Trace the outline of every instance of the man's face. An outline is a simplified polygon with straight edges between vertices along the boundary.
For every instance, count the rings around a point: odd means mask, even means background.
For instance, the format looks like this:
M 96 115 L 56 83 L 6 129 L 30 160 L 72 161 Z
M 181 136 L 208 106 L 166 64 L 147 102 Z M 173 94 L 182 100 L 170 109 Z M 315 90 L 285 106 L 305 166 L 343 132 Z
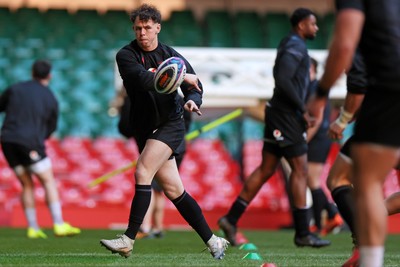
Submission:
M 158 33 L 160 32 L 161 26 L 159 23 L 155 23 L 152 19 L 146 21 L 140 20 L 138 16 L 133 25 L 133 31 L 135 32 L 135 36 L 138 43 L 141 48 L 145 51 L 151 51 L 155 49 L 157 47 L 158 43 Z
M 305 39 L 313 40 L 316 36 L 317 33 L 319 29 L 317 25 L 317 20 L 315 16 L 314 15 L 310 15 L 310 16 L 306 18 L 301 22 L 302 26 L 303 36 L 304 34 Z

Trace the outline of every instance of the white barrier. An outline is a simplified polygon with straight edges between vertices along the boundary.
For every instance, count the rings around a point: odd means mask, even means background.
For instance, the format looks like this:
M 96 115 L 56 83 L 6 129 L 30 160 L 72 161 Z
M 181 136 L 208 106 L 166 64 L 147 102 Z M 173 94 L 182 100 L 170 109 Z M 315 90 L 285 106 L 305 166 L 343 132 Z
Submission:
M 204 99 L 203 107 L 240 107 L 253 106 L 258 104 L 259 99 L 268 99 L 272 96 L 274 87 L 273 68 L 276 55 L 276 49 L 253 49 L 231 48 L 199 48 L 175 47 L 175 49 L 187 59 L 195 70 L 204 87 Z M 330 95 L 332 99 L 343 99 L 346 94 L 346 88 L 345 75 L 342 75 L 341 79 L 337 82 Z M 318 75 L 322 74 L 327 54 L 327 50 L 310 50 L 309 54 L 319 62 Z M 116 73 L 116 88 L 120 88 L 122 83 L 118 73 Z

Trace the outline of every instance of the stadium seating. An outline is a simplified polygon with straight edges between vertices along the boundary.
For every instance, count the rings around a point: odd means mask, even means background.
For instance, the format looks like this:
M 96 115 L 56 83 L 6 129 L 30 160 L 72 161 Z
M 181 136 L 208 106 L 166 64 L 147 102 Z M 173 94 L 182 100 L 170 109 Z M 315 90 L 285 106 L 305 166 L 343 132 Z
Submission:
M 262 24 L 262 20 L 259 15 L 255 12 L 246 11 L 242 11 L 237 13 L 235 19 L 235 31 L 237 43 L 237 46 L 243 48 L 265 48 L 264 38 L 264 34 Z
M 139 157 L 135 141 L 115 138 L 100 137 L 95 139 L 70 136 L 63 139 L 50 139 L 47 143 L 47 152 L 53 163 L 53 169 L 60 189 L 63 204 L 67 206 L 77 205 L 81 206 L 90 205 L 89 207 L 118 204 L 129 204 L 133 193 L 133 169 L 116 176 L 93 188 L 88 187 L 89 183 L 100 176 L 106 173 L 126 165 Z M 222 142 L 216 139 L 197 139 L 188 146 L 186 155 L 181 166 L 181 173 L 182 179 L 188 190 L 198 201 L 201 206 L 209 210 L 217 208 L 228 208 L 241 188 L 240 168 L 239 163 L 232 158 Z M 255 207 L 266 207 L 274 210 L 287 208 L 284 193 L 278 193 L 283 188 L 279 176 L 275 180 L 276 186 L 269 186 L 260 194 L 261 202 L 256 201 Z M 3 194 L 18 202 L 20 186 L 12 171 L 8 166 L 2 153 L 0 153 L 0 187 Z M 249 148 L 259 151 L 261 147 L 259 142 L 246 144 L 245 157 L 250 159 Z M 36 190 L 39 201 L 44 202 L 44 191 L 39 185 Z M 257 162 L 245 160 L 246 164 L 251 164 L 247 169 L 254 167 Z M 170 202 L 170 208 L 174 209 Z
M 169 20 L 168 31 L 170 31 L 172 39 L 172 45 L 177 46 L 203 46 L 203 36 L 201 28 L 199 24 L 194 17 L 192 11 L 188 10 L 182 11 L 173 11 Z
M 211 10 L 206 12 L 204 20 L 204 31 L 206 42 L 207 47 L 234 47 L 234 33 L 232 25 L 233 24 L 233 20 L 231 16 L 227 11 L 221 10 Z
M 333 33 L 334 25 L 335 21 L 335 17 L 334 13 L 327 13 L 322 19 L 321 30 L 323 31 L 325 39 L 325 46 L 323 47 L 329 47 L 330 39 Z
M 30 78 L 30 67 L 35 58 L 47 58 L 53 63 L 53 78 L 50 85 L 60 104 L 60 116 L 55 139 L 49 140 L 47 152 L 52 160 L 63 202 L 68 207 L 95 207 L 107 205 L 129 205 L 133 190 L 133 169 L 93 188 L 86 187 L 89 182 L 103 174 L 127 164 L 138 157 L 137 145 L 132 141 L 121 140 L 117 130 L 117 117 L 108 117 L 108 103 L 114 95 L 114 59 L 116 50 L 130 41 L 133 35 L 127 11 L 108 11 L 102 14 L 89 10 L 79 10 L 73 14 L 66 10 L 50 9 L 45 12 L 36 9 L 24 8 L 13 11 L 0 7 L 0 25 L 8 25 L 0 28 L 0 92 L 12 83 Z M 188 190 L 206 210 L 226 209 L 240 189 L 242 176 L 240 162 L 242 155 L 244 175 L 248 175 L 260 159 L 259 144 L 254 145 L 252 153 L 248 153 L 246 144 L 242 152 L 242 144 L 262 137 L 262 125 L 244 120 L 223 125 L 215 131 L 210 131 L 190 145 L 182 166 L 182 178 Z M 225 10 L 208 10 L 202 20 L 196 19 L 190 10 L 172 12 L 170 18 L 163 22 L 160 40 L 174 46 L 240 47 L 245 48 L 275 48 L 280 39 L 289 31 L 287 14 L 260 14 L 248 11 L 244 11 L 233 14 Z M 0 152 L 0 208 L 19 203 L 18 194 L 21 188 Z M 274 179 L 273 186 L 264 189 L 253 205 L 274 210 L 287 210 L 285 196 L 279 191 L 283 188 L 278 174 Z M 37 195 L 41 204 L 45 202 L 43 189 L 38 189 Z M 201 127 L 201 123 L 195 122 L 191 125 L 196 128 Z M 332 23 L 328 15 L 323 22 Z M 213 187 L 217 180 L 219 187 Z
M 264 19 L 264 24 L 266 43 L 267 47 L 271 48 L 275 48 L 278 47 L 280 41 L 285 35 L 289 33 L 290 29 L 290 25 L 289 18 L 288 14 L 284 13 L 277 13 L 269 12 L 271 13 L 266 13 Z
M 61 138 L 70 134 L 95 137 L 103 135 L 116 135 L 113 129 L 106 127 L 115 125 L 115 119 L 105 118 L 108 102 L 114 95 L 114 59 L 116 50 L 128 43 L 133 36 L 127 12 L 110 10 L 104 14 L 100 14 L 93 10 L 79 10 L 73 15 L 66 10 L 50 9 L 44 12 L 31 8 L 23 8 L 13 11 L 6 8 L 0 8 L 0 24 L 8 27 L 0 27 L 0 91 L 11 83 L 30 78 L 30 66 L 35 58 L 47 58 L 53 63 L 54 69 L 51 87 L 60 101 L 61 111 L 60 126 L 56 135 Z M 163 28 L 160 34 L 160 40 L 174 46 L 240 47 L 245 48 L 275 48 L 281 39 L 289 30 L 288 15 L 284 13 L 267 13 L 263 15 L 250 11 L 243 11 L 232 14 L 226 10 L 208 10 L 202 20 L 196 19 L 192 11 L 188 10 L 172 11 L 168 20 L 163 21 Z M 333 15 L 329 14 L 321 18 L 321 29 L 317 39 L 309 44 L 311 48 L 325 48 L 327 44 L 327 36 L 332 31 Z M 69 113 L 77 109 L 76 113 L 84 119 L 91 118 L 100 122 L 81 127 L 72 123 L 80 120 Z

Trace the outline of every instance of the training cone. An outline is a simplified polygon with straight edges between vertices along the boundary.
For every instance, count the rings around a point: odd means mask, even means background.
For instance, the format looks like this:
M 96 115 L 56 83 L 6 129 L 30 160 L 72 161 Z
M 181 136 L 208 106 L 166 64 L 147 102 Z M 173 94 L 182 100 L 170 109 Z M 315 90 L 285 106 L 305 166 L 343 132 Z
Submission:
M 238 248 L 241 250 L 257 250 L 258 248 L 252 243 L 246 243 L 248 244 L 243 244 Z
M 257 260 L 262 260 L 261 256 L 257 253 L 251 252 L 253 253 L 248 253 L 241 259 Z
M 277 267 L 277 265 L 273 263 L 264 263 L 259 267 Z
M 243 233 L 238 231 L 236 234 L 236 242 L 239 244 L 245 244 L 249 242 L 248 240 Z

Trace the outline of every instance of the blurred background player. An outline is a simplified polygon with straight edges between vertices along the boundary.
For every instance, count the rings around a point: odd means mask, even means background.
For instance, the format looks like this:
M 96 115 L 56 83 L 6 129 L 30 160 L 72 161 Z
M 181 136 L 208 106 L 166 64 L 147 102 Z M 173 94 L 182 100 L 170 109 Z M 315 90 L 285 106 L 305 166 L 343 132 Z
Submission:
M 352 162 L 350 152 L 350 146 L 352 142 L 352 136 L 343 145 L 334 162 L 329 172 L 327 180 L 327 186 L 330 191 L 335 202 L 344 220 L 350 228 L 354 245 L 353 254 L 350 258 L 343 266 L 347 267 L 356 266 L 359 257 L 358 244 L 356 238 L 354 220 L 356 207 L 353 198 L 354 193 L 351 176 L 351 172 Z M 339 117 L 330 125 L 329 136 L 334 140 L 341 140 L 343 137 L 343 133 L 347 126 L 354 118 L 364 98 L 367 87 L 367 81 L 365 65 L 360 51 L 356 51 L 352 63 L 351 67 L 347 73 L 347 92 L 343 106 L 340 111 Z
M 350 147 L 353 141 L 351 136 L 343 145 L 332 166 L 328 175 L 327 181 L 327 185 L 331 192 L 333 198 L 336 203 L 339 210 L 350 229 L 354 246 L 352 255 L 343 265 L 343 267 L 350 267 L 358 265 L 359 255 L 358 243 L 356 238 L 354 217 L 356 208 L 353 198 L 354 191 L 352 183 L 352 176 L 351 172 L 352 162 L 350 151 Z M 354 120 L 364 98 L 367 88 L 367 78 L 365 66 L 363 58 L 359 50 L 357 50 L 353 58 L 352 66 L 347 73 L 347 92 L 344 104 L 338 117 L 330 126 L 329 131 L 329 135 L 332 139 L 337 140 L 344 139 L 344 131 L 350 122 Z M 397 214 L 400 210 L 400 193 L 394 193 L 385 200 L 385 205 L 389 215 Z
M 45 142 L 56 129 L 58 116 L 58 102 L 48 86 L 51 78 L 51 65 L 48 61 L 36 60 L 32 67 L 32 80 L 15 84 L 6 89 L 0 97 L 0 112 L 5 112 L 5 117 L 1 132 L 1 144 L 4 155 L 9 165 L 14 171 L 22 186 L 21 201 L 28 224 L 27 238 L 47 238 L 47 236 L 40 228 L 37 219 L 35 205 L 35 199 L 33 175 L 37 177 L 45 189 L 46 202 L 51 214 L 54 226 L 53 230 L 56 236 L 70 236 L 79 234 L 81 232 L 79 228 L 74 227 L 63 221 L 62 211 L 56 184 L 53 173 L 50 159 L 47 157 L 45 149 Z
M 400 71 L 398 67 L 400 60 L 400 47 L 398 30 L 400 25 L 397 15 L 400 11 L 400 2 L 388 0 L 377 1 L 369 0 L 336 0 L 337 9 L 334 33 L 324 73 L 320 81 L 315 95 L 308 104 L 310 115 L 321 118 L 322 109 L 326 103 L 330 89 L 342 73 L 350 67 L 355 52 L 358 46 L 364 58 L 367 72 L 367 90 L 357 117 L 350 153 L 353 161 L 352 167 L 354 191 L 355 211 L 355 226 L 356 236 L 359 247 L 360 258 L 359 265 L 365 267 L 383 267 L 385 242 L 387 231 L 387 211 L 384 200 L 383 185 L 388 174 L 398 164 L 400 153 L 400 90 Z
M 205 219 L 200 206 L 185 190 L 180 177 L 174 156 L 182 154 L 185 143 L 185 123 L 183 117 L 183 110 L 194 112 L 201 116 L 200 106 L 202 102 L 202 86 L 189 62 L 174 49 L 158 41 L 158 35 L 161 29 L 161 15 L 158 9 L 151 5 L 143 4 L 131 12 L 130 17 L 135 35 L 135 39 L 118 51 L 116 57 L 118 69 L 131 102 L 130 117 L 133 129 L 134 137 L 139 148 L 140 155 L 136 165 L 135 178 L 135 192 L 132 202 L 126 231 L 115 239 L 103 239 L 99 242 L 107 249 L 124 257 L 130 257 L 136 237 L 150 203 L 152 194 L 151 183 L 154 177 L 162 188 L 167 198 L 171 200 L 181 215 L 196 232 L 206 245 L 214 259 L 222 259 L 228 246 L 229 242 L 224 239 L 214 235 Z M 185 63 L 187 71 L 184 81 L 181 86 L 185 103 L 183 109 L 181 104 L 181 97 L 176 90 L 170 94 L 161 94 L 156 92 L 154 86 L 154 73 L 148 70 L 152 68 L 157 68 L 163 61 L 173 56 L 181 58 Z
M 262 186 L 275 172 L 282 157 L 286 158 L 292 170 L 289 181 L 290 189 L 293 199 L 294 208 L 292 209 L 295 227 L 295 234 L 294 243 L 299 246 L 321 247 L 331 245 L 329 241 L 321 239 L 309 231 L 308 210 L 306 206 L 307 174 L 307 153 L 306 130 L 310 123 L 305 107 L 306 96 L 310 80 L 310 60 L 305 41 L 307 39 L 314 39 L 318 30 L 315 14 L 311 10 L 303 8 L 298 8 L 293 13 L 290 19 L 292 30 L 279 44 L 274 70 L 275 88 L 271 101 L 265 107 L 265 118 L 264 143 L 261 163 L 246 180 L 240 194 L 232 204 L 227 214 L 219 219 L 218 224 L 231 244 L 237 246 L 236 235 L 237 223 Z
M 343 221 L 339 214 L 337 209 L 334 204 L 330 202 L 321 186 L 321 176 L 323 172 L 326 160 L 328 156 L 331 146 L 331 140 L 328 135 L 328 131 L 330 123 L 330 114 L 331 110 L 329 102 L 328 102 L 325 108 L 322 121 L 315 126 L 308 129 L 307 133 L 308 145 L 308 152 L 307 156 L 308 160 L 308 186 L 311 192 L 312 200 L 312 207 L 311 218 L 313 218 L 314 223 L 311 227 L 311 232 L 319 232 L 323 236 L 331 232 L 336 228 L 342 225 Z M 318 63 L 315 58 L 311 58 L 310 71 L 310 84 L 307 99 L 310 95 L 314 94 L 317 87 L 317 75 Z M 321 218 L 321 214 L 324 209 L 327 213 L 327 218 L 322 229 Z

